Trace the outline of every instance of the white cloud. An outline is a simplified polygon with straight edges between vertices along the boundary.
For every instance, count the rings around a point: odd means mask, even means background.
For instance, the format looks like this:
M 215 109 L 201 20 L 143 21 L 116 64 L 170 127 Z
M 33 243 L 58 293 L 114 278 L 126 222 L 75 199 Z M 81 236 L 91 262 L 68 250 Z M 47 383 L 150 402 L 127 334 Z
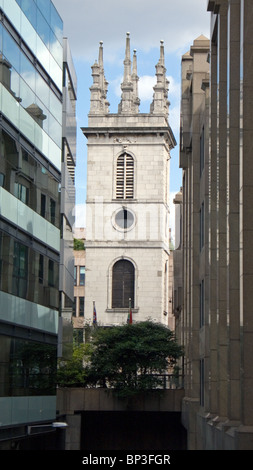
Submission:
M 121 96 L 121 84 L 123 80 L 123 76 L 119 76 L 114 79 L 110 81 L 110 87 L 113 91 L 116 97 L 117 96 L 119 99 Z
M 175 52 L 184 48 L 202 33 L 209 37 L 209 27 L 210 15 L 207 11 L 206 1 L 200 0 L 179 0 L 175 2 L 171 0 L 160 0 L 158 4 L 152 0 L 130 0 L 126 2 L 122 0 L 85 0 L 54 0 L 55 5 L 64 22 L 64 33 L 69 39 L 72 52 L 74 56 L 92 62 L 97 58 L 98 47 L 100 40 L 104 41 L 105 48 L 108 54 L 108 60 L 116 60 L 115 52 L 125 47 L 125 33 L 130 31 L 133 43 L 133 47 L 147 51 L 155 47 L 159 47 L 160 40 L 164 39 L 167 52 Z
M 173 131 L 174 135 L 179 133 L 180 127 L 180 104 L 179 101 L 176 105 L 176 106 L 170 108 L 169 111 L 169 123 Z
M 154 92 L 153 88 L 156 83 L 156 76 L 154 75 L 152 76 L 146 75 L 139 77 L 138 87 L 139 97 L 141 101 L 152 101 Z M 168 76 L 167 78 L 169 82 L 169 100 L 173 99 L 175 104 L 180 99 L 180 83 L 177 83 L 175 79 L 171 76 Z M 121 84 L 123 80 L 123 76 L 119 76 L 110 81 L 110 86 L 113 90 L 116 97 L 121 97 Z
M 153 88 L 156 83 L 156 77 L 154 76 L 141 76 L 139 82 L 138 87 L 139 93 L 139 97 L 141 101 L 150 101 L 151 103 L 153 96 Z
M 86 226 L 86 204 L 84 203 L 80 204 L 76 204 L 75 207 L 75 227 L 81 228 L 85 228 Z
M 169 96 L 174 98 L 175 99 L 180 100 L 181 84 L 177 82 L 176 81 L 172 76 L 168 76 L 167 78 L 169 81 Z

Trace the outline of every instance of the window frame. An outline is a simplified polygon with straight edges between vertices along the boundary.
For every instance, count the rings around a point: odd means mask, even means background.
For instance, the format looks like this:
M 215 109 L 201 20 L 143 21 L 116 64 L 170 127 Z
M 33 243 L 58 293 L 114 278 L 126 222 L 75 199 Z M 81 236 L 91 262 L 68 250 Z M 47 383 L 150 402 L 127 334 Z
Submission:
M 120 154 L 117 158 L 116 163 L 116 186 L 115 195 L 116 199 L 130 200 L 134 199 L 134 195 L 135 167 L 135 162 L 133 156 L 126 152 Z
M 79 283 L 78 285 L 83 287 L 84 285 L 85 287 L 85 266 L 82 265 L 82 266 L 80 264 L 79 269 Z M 82 270 L 83 267 L 84 272 L 83 273 L 81 272 Z
M 112 267 L 112 282 L 111 301 L 112 309 L 129 309 L 129 299 L 131 299 L 131 307 L 134 308 L 135 304 L 135 266 L 130 260 L 126 259 L 122 259 L 115 261 Z M 122 279 L 119 278 L 120 272 L 120 267 L 122 270 Z M 126 287 L 124 283 L 128 283 Z

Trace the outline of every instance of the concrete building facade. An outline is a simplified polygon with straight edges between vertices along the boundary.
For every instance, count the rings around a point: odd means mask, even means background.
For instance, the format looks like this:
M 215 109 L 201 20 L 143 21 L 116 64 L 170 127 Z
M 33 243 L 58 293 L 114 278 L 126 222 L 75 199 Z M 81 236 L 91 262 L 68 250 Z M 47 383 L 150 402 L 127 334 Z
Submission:
M 182 124 L 180 162 L 183 172 L 183 199 L 182 204 L 183 224 L 182 243 L 183 303 L 180 327 L 184 340 L 186 352 L 184 367 L 185 377 L 185 397 L 183 401 L 183 422 L 188 431 L 188 449 L 253 450 L 252 383 L 252 337 L 253 333 L 251 284 L 253 267 L 251 241 L 253 223 L 251 166 L 252 162 L 252 130 L 251 105 L 253 93 L 252 68 L 252 39 L 251 35 L 253 12 L 252 2 L 248 0 L 209 0 L 208 9 L 211 13 L 210 50 L 208 55 L 209 44 L 207 40 L 195 69 L 195 58 L 199 57 L 196 48 L 199 39 L 193 43 L 193 50 L 182 58 L 182 101 L 181 106 Z M 192 84 L 187 86 L 187 79 L 192 77 Z M 208 71 L 210 75 L 209 84 L 207 78 Z
M 195 415 L 201 405 L 200 400 L 200 390 L 203 385 L 200 365 L 208 352 L 208 344 L 206 340 L 206 328 L 204 304 L 207 285 L 206 272 L 208 264 L 207 249 L 208 231 L 205 226 L 206 215 L 208 211 L 208 183 L 208 172 L 209 106 L 208 86 L 209 82 L 209 65 L 208 61 L 209 47 L 209 40 L 203 35 L 194 40 L 189 52 L 183 55 L 182 60 L 181 128 L 180 143 L 180 166 L 183 170 L 182 189 L 177 195 L 174 202 L 177 206 L 178 217 L 182 222 L 177 242 L 178 248 L 175 252 L 176 256 L 175 271 L 175 301 L 174 310 L 176 322 L 176 332 L 178 339 L 185 348 L 184 361 L 181 366 L 184 375 L 185 397 L 183 401 L 183 420 L 188 432 L 188 442 L 189 448 L 195 448 L 192 439 L 196 439 L 197 432 L 192 423 L 196 419 Z M 181 262 L 181 278 L 179 265 Z
M 117 114 L 109 114 L 109 104 L 107 100 L 107 92 L 108 84 L 105 78 L 103 62 L 103 44 L 99 48 L 99 58 L 92 67 L 93 84 L 90 89 L 91 99 L 88 127 L 82 130 L 88 141 L 87 174 L 86 269 L 86 289 L 85 306 L 86 318 L 92 319 L 93 302 L 95 302 L 98 323 L 105 325 L 121 324 L 127 321 L 130 299 L 133 321 L 141 321 L 149 318 L 167 324 L 168 320 L 169 231 L 169 181 L 170 151 L 176 144 L 174 136 L 168 122 L 168 85 L 164 60 L 164 46 L 161 40 L 160 56 L 156 69 L 157 83 L 154 88 L 153 102 L 147 115 L 139 112 L 137 61 L 136 50 L 131 61 L 130 55 L 130 36 L 127 32 L 124 66 L 124 77 L 121 85 L 122 95 Z

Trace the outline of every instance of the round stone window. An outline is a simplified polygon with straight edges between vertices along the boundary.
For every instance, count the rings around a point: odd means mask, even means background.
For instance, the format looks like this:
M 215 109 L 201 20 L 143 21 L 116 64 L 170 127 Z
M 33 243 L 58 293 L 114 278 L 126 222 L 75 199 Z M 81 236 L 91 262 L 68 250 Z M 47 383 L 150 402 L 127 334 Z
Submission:
M 115 216 L 115 222 L 118 227 L 125 230 L 129 229 L 133 226 L 134 222 L 134 214 L 128 210 L 124 208 L 123 208 L 117 212 Z

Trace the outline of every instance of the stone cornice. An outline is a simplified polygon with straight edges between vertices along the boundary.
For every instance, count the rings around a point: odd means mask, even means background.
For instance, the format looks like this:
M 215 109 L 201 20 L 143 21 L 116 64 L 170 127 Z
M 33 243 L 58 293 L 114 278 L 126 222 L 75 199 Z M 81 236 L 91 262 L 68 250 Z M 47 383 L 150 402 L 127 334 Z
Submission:
M 149 134 L 154 135 L 161 134 L 166 136 L 169 142 L 170 149 L 174 148 L 177 144 L 175 137 L 170 126 L 148 126 L 144 127 L 140 126 L 112 127 L 103 126 L 99 127 L 85 127 L 81 128 L 83 133 L 87 138 L 91 136 L 106 135 L 110 137 L 115 135 L 119 136 L 140 135 L 147 135 Z

